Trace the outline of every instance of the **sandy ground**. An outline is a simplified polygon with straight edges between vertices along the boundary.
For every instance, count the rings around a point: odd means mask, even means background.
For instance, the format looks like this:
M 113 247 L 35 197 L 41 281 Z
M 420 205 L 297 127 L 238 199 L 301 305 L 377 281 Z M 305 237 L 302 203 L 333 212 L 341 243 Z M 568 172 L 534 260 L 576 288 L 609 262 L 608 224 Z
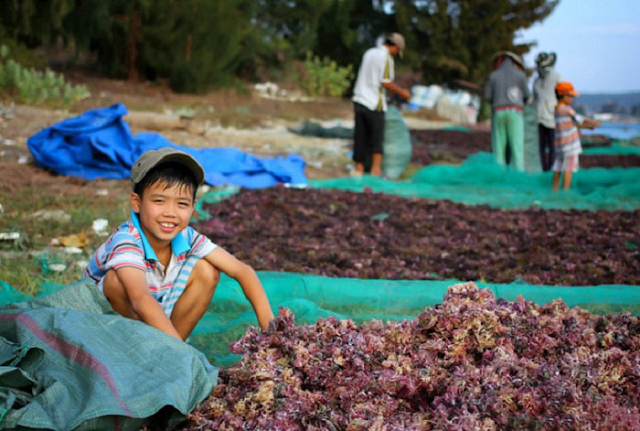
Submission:
M 303 157 L 308 163 L 306 174 L 310 178 L 318 178 L 347 175 L 350 163 L 348 155 L 352 141 L 341 139 L 327 139 L 301 136 L 288 131 L 286 127 L 298 124 L 295 122 L 279 121 L 275 124 L 248 129 L 240 129 L 233 127 L 226 127 L 207 121 L 193 120 L 186 122 L 183 128 L 173 128 L 171 122 L 166 128 L 158 121 L 154 124 L 134 119 L 130 122 L 132 133 L 147 132 L 158 132 L 176 144 L 197 148 L 235 148 L 250 154 L 261 156 L 273 156 L 297 153 Z M 0 124 L 0 183 L 37 182 L 39 174 L 26 144 L 28 138 L 39 131 L 75 114 L 63 111 L 19 105 L 5 106 Z M 60 182 L 68 184 L 69 180 L 52 175 L 44 175 L 49 182 Z M 164 118 L 156 114 L 156 118 Z M 20 170 L 20 175 L 14 175 Z

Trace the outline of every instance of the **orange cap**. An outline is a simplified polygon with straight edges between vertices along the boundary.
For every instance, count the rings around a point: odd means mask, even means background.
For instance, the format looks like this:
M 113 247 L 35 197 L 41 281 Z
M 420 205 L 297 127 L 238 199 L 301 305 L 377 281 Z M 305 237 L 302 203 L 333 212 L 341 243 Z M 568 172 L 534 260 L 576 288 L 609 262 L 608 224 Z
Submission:
M 573 86 L 570 82 L 561 82 L 556 85 L 555 89 L 559 95 L 570 95 L 576 97 L 579 95 L 575 90 Z

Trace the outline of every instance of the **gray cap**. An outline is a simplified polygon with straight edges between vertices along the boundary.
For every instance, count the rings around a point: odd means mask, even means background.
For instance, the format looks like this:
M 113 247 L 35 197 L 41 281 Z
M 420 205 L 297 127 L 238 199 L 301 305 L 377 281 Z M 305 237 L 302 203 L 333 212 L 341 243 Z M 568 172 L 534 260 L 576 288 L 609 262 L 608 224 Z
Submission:
M 198 186 L 204 182 L 204 170 L 198 161 L 190 155 L 186 153 L 170 147 L 164 147 L 157 150 L 151 150 L 144 153 L 135 161 L 131 169 L 131 182 L 132 188 L 143 179 L 151 169 L 162 163 L 169 162 L 174 162 L 182 165 L 189 169 L 193 174 Z
M 403 51 L 405 47 L 405 40 L 402 34 L 395 32 L 390 34 L 387 38 L 387 39 L 399 48 L 399 56 L 403 58 Z

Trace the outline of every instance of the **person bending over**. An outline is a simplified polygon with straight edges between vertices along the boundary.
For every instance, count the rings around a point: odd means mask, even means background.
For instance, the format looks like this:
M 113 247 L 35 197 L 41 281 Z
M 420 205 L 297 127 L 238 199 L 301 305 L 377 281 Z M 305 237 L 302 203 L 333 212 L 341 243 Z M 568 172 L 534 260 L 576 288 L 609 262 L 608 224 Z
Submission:
M 356 174 L 363 174 L 370 160 L 370 174 L 378 176 L 382 175 L 382 165 L 385 115 L 387 109 L 386 90 L 390 91 L 408 100 L 412 97 L 409 91 L 393 83 L 394 77 L 394 65 L 393 56 L 402 55 L 405 44 L 404 37 L 398 33 L 392 33 L 386 37 L 383 45 L 368 49 L 363 56 L 361 64 L 359 68 L 353 95 L 355 124 L 353 159 L 356 165 Z

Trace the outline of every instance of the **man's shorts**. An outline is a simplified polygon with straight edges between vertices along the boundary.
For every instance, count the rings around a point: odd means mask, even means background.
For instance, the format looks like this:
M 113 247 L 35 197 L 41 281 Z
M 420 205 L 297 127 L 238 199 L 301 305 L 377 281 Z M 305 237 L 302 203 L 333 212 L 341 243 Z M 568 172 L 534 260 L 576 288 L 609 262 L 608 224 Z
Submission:
M 579 168 L 579 159 L 578 154 L 564 154 L 560 151 L 556 151 L 556 157 L 553 164 L 552 169 L 555 172 L 577 172 Z
M 383 111 L 373 111 L 358 103 L 354 103 L 355 119 L 354 144 L 353 159 L 355 163 L 365 163 L 372 153 L 383 153 L 384 128 L 385 122 L 385 115 Z

